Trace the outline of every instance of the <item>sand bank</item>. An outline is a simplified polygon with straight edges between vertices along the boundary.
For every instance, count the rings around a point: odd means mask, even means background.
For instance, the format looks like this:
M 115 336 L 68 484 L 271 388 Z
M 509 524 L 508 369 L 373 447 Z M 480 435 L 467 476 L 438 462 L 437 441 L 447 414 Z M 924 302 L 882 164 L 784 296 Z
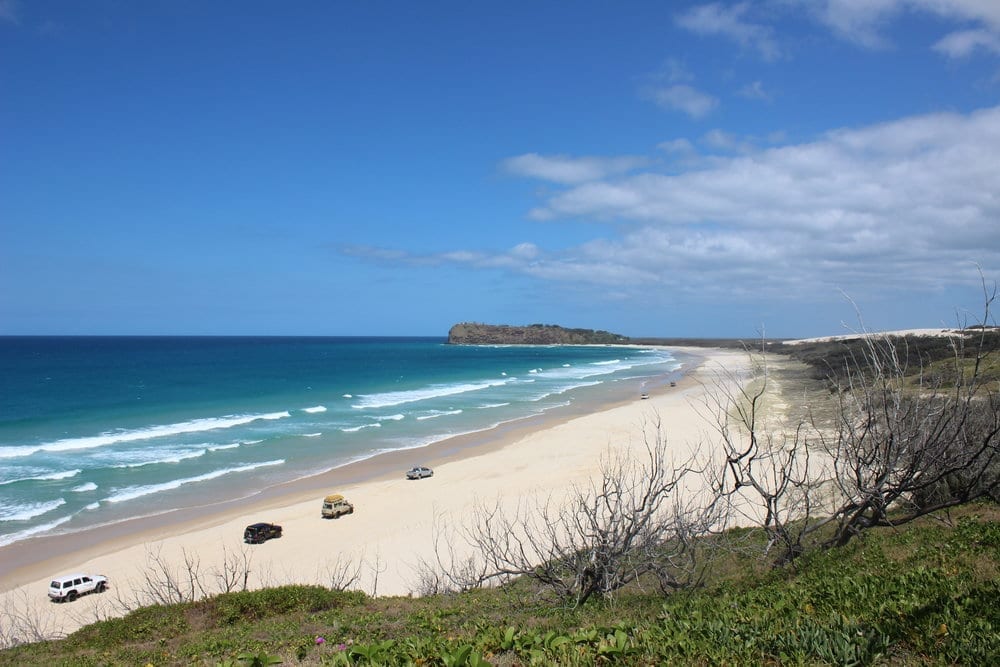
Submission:
M 217 590 L 226 561 L 248 563 L 247 585 L 252 588 L 290 583 L 329 585 L 346 571 L 358 574 L 354 588 L 376 595 L 404 595 L 420 593 L 419 564 L 433 559 L 435 527 L 461 524 L 477 501 L 500 502 L 506 506 L 563 492 L 594 477 L 605 454 L 640 447 L 655 437 L 656 422 L 675 460 L 684 460 L 699 446 L 714 439 L 712 425 L 703 419 L 705 390 L 719 382 L 719 372 L 742 373 L 749 365 L 746 355 L 739 351 L 687 348 L 695 361 L 675 387 L 650 388 L 648 400 L 637 396 L 589 414 L 536 423 L 527 423 L 495 433 L 456 439 L 423 450 L 392 454 L 392 473 L 387 473 L 386 460 L 365 462 L 275 489 L 249 502 L 191 510 L 107 527 L 81 534 L 31 540 L 0 548 L 0 609 L 6 610 L 8 627 L 22 618 L 47 636 L 60 636 L 95 620 L 123 614 L 123 601 L 134 603 L 151 571 L 167 569 L 183 583 L 188 569 L 195 569 L 208 586 Z M 45 596 L 51 576 L 70 572 L 100 573 L 111 577 L 113 590 L 101 595 L 88 595 L 70 604 L 51 604 Z M 242 544 L 243 527 L 259 520 L 283 525 L 283 538 L 252 546 Z M 355 504 L 355 514 L 334 521 L 320 518 L 321 496 L 336 490 Z M 417 481 L 403 479 L 403 471 L 418 462 L 435 468 L 434 477 Z

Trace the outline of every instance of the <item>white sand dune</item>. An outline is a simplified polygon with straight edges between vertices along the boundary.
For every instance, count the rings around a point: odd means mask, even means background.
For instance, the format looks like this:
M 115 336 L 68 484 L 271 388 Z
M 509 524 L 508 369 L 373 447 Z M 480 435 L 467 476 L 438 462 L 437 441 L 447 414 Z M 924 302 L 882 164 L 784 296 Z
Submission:
M 911 329 L 874 332 L 860 332 L 829 336 L 782 341 L 784 345 L 789 345 L 857 339 L 872 335 L 877 336 L 915 336 L 944 337 L 962 334 L 961 329 L 939 328 L 925 328 L 921 329 Z

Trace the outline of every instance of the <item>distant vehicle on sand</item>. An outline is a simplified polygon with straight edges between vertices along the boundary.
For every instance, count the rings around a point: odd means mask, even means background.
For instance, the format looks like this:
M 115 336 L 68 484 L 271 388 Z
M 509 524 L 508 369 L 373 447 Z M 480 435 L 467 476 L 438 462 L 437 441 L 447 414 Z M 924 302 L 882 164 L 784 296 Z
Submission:
M 418 466 L 410 469 L 406 474 L 406 479 L 415 480 L 433 476 L 433 470 L 427 467 L 422 466 Z
M 272 538 L 280 538 L 282 535 L 282 528 L 280 525 L 262 522 L 258 522 L 247 526 L 244 532 L 244 542 L 250 544 L 260 544 Z
M 338 518 L 343 515 L 348 514 L 352 514 L 355 507 L 340 494 L 332 494 L 325 497 L 323 501 L 321 515 L 324 518 Z
M 49 598 L 56 602 L 74 601 L 78 596 L 93 592 L 100 593 L 106 590 L 109 585 L 108 578 L 103 575 L 90 575 L 77 573 L 58 577 L 51 581 L 48 592 Z

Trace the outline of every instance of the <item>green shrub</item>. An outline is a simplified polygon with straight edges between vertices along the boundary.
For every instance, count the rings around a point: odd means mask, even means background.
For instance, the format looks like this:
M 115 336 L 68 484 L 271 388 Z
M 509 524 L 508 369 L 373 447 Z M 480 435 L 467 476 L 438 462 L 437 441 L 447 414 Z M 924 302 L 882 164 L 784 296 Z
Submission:
M 206 602 L 210 614 L 221 624 L 227 625 L 249 620 L 256 620 L 296 612 L 314 613 L 360 602 L 364 597 L 363 593 L 336 591 L 317 586 L 284 586 L 276 588 L 238 592 L 221 595 Z
M 180 636 L 189 631 L 189 625 L 186 619 L 185 612 L 187 605 L 179 605 L 142 607 L 121 618 L 115 618 L 97 622 L 82 628 L 68 637 L 66 642 L 70 647 L 110 648 L 129 643 L 155 642 Z

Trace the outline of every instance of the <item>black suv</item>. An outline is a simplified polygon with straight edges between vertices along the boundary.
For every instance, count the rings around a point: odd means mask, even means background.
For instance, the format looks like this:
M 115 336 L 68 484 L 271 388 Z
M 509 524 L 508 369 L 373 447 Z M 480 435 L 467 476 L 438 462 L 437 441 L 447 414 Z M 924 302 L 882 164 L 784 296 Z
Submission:
M 260 522 L 247 526 L 244 532 L 244 542 L 251 544 L 259 544 L 273 538 L 280 538 L 282 534 L 282 529 L 280 525 Z

